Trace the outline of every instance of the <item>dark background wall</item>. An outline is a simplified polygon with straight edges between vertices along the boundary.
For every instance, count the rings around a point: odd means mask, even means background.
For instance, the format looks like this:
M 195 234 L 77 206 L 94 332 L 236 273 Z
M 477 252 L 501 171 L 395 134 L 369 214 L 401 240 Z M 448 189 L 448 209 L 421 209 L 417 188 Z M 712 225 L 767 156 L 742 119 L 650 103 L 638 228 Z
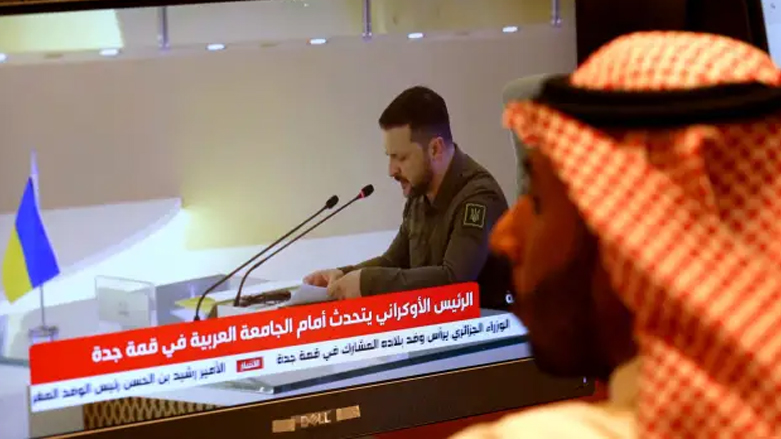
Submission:
M 686 30 L 712 33 L 724 35 L 748 42 L 766 50 L 766 41 L 759 0 L 578 0 L 576 4 L 577 9 L 578 49 L 579 62 L 583 61 L 594 51 L 604 44 L 622 34 L 643 30 Z

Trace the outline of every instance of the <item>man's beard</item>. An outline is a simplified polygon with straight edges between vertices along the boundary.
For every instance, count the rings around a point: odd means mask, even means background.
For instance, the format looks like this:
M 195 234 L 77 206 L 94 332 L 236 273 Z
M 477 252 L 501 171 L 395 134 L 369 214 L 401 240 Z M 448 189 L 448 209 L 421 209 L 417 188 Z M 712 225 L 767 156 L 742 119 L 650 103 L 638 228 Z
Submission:
M 584 243 L 577 250 L 576 256 L 565 266 L 543 279 L 532 292 L 523 299 L 523 305 L 529 308 L 524 314 L 530 321 L 525 323 L 529 330 L 530 344 L 535 361 L 540 369 L 553 375 L 570 377 L 577 376 L 585 376 L 599 378 L 607 378 L 612 371 L 603 357 L 599 345 L 595 306 L 592 291 L 593 276 L 599 260 L 596 238 L 589 234 Z
M 409 198 L 417 198 L 426 195 L 430 191 L 433 180 L 433 174 L 434 176 L 433 167 L 428 159 L 424 164 L 424 168 L 421 177 L 420 181 L 415 184 L 412 184 L 408 181 L 410 185 Z

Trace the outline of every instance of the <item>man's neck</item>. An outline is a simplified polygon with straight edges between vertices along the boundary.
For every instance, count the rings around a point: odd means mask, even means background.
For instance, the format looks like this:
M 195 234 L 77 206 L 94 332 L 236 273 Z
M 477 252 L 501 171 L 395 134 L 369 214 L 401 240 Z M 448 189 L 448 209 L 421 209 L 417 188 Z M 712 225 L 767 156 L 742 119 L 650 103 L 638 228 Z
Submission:
M 614 370 L 608 382 L 608 396 L 612 404 L 633 409 L 637 403 L 638 386 L 637 382 L 640 374 L 641 360 L 638 356 L 624 363 Z
M 434 170 L 434 174 L 431 182 L 429 191 L 425 194 L 430 203 L 433 203 L 445 178 L 447 172 L 453 159 L 455 150 L 451 147 L 451 151 L 443 159 L 441 163 L 437 164 Z

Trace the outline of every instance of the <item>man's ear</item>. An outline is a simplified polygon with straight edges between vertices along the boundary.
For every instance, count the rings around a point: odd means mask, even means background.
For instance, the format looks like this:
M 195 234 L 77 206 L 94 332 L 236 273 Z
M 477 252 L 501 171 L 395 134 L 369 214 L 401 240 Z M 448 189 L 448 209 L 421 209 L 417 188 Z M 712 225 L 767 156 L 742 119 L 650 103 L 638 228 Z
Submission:
M 444 155 L 446 151 L 447 146 L 443 138 L 438 136 L 433 138 L 429 141 L 428 148 L 430 157 L 434 158 L 438 158 Z

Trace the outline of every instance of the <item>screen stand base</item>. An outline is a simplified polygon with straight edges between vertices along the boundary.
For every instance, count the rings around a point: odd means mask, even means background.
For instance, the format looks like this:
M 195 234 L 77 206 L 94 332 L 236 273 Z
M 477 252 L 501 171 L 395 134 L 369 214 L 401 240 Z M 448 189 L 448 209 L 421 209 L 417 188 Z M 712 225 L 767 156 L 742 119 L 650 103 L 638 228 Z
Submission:
M 28 331 L 28 335 L 29 341 L 31 346 L 35 344 L 54 341 L 58 338 L 59 333 L 59 329 L 55 326 L 42 325 L 31 329 Z

